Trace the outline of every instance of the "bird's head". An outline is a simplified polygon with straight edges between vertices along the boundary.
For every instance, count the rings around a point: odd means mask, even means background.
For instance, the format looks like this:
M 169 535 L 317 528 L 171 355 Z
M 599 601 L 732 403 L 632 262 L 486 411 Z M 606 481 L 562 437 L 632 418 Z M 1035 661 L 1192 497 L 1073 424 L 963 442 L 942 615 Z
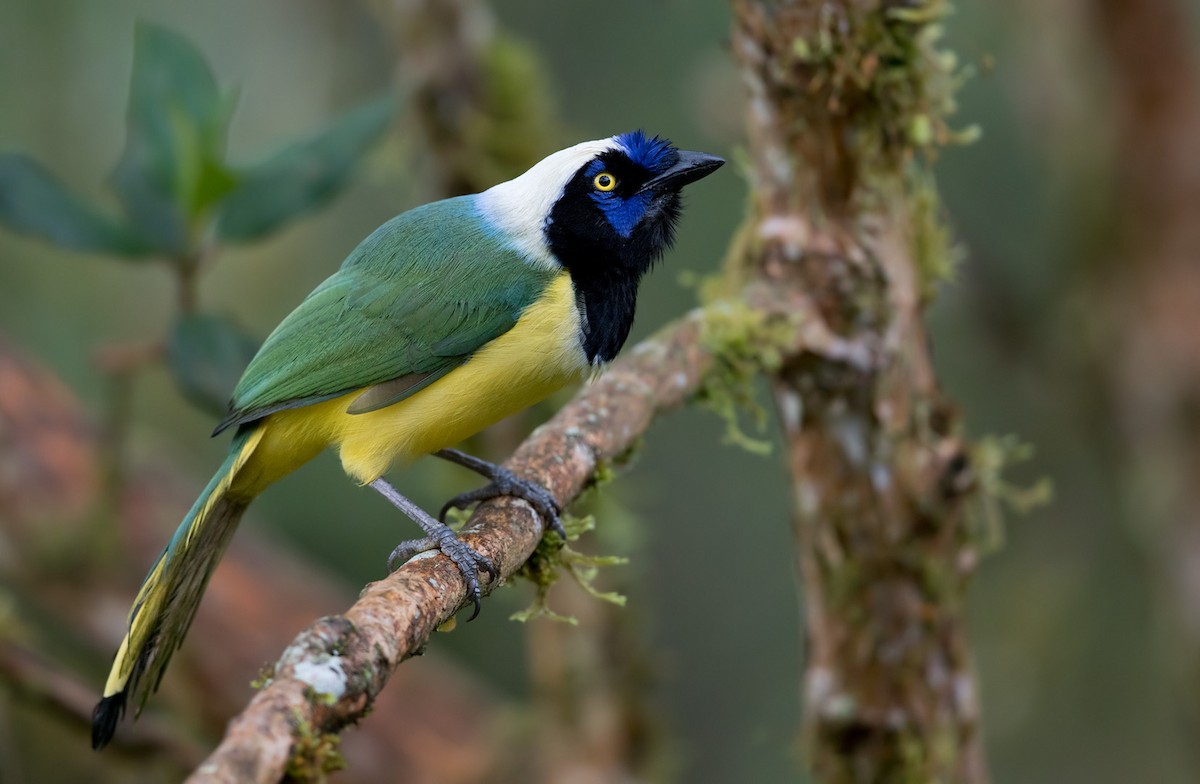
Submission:
M 532 258 L 567 267 L 573 277 L 629 278 L 634 286 L 646 270 L 671 246 L 681 207 L 680 189 L 714 171 L 725 162 L 719 157 L 697 152 L 677 150 L 667 139 L 635 131 L 600 140 L 585 142 L 550 155 L 516 179 L 500 184 L 479 196 L 484 213 Z

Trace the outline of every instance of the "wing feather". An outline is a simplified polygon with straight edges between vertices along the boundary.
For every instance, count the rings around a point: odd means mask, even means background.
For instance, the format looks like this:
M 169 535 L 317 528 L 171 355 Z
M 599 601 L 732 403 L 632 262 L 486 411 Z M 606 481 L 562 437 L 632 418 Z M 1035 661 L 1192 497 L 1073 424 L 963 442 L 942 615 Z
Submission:
M 419 207 L 384 224 L 352 253 L 337 272 L 314 290 L 269 336 L 236 387 L 229 412 L 215 432 L 288 408 L 312 404 L 372 386 L 351 405 L 349 413 L 362 413 L 399 402 L 466 361 L 476 350 L 513 328 L 523 311 L 548 287 L 555 273 L 530 264 L 496 238 L 474 212 L 472 197 L 462 197 Z

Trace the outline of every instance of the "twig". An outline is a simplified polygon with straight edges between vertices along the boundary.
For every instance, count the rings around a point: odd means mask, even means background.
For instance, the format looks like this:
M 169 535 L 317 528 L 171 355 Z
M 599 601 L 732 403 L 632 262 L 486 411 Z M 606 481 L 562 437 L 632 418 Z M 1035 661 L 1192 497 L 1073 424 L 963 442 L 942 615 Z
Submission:
M 99 552 L 102 560 L 108 560 L 117 546 L 115 527 L 111 523 L 117 516 L 126 482 L 126 441 L 131 422 L 135 382 L 139 374 L 149 366 L 162 362 L 166 353 L 166 343 L 162 340 L 105 344 L 93 351 L 92 362 L 105 376 L 105 399 L 103 421 L 98 458 L 102 474 L 101 492 L 91 531 L 87 532 L 86 538 Z
M 255 696 L 245 711 L 231 722 L 223 742 L 189 780 L 193 782 L 275 782 L 281 779 L 298 736 L 333 732 L 362 718 L 400 661 L 420 653 L 434 631 L 465 603 L 465 588 L 458 571 L 446 557 L 417 557 L 383 580 L 368 585 L 357 602 L 343 615 L 322 618 L 293 640 L 277 664 L 273 681 Z M 700 389 L 714 365 L 714 352 L 706 340 L 706 329 L 713 321 L 728 318 L 729 302 L 696 310 L 633 349 L 523 443 L 506 465 L 516 473 L 538 480 L 566 505 L 579 495 L 599 467 L 630 450 L 658 415 L 681 405 Z M 492 559 L 506 578 L 525 562 L 541 538 L 541 521 L 523 501 L 501 499 L 480 506 L 465 529 L 465 540 Z M 747 291 L 746 300 L 759 313 L 795 327 L 781 350 L 790 356 L 808 348 L 804 302 L 758 286 Z

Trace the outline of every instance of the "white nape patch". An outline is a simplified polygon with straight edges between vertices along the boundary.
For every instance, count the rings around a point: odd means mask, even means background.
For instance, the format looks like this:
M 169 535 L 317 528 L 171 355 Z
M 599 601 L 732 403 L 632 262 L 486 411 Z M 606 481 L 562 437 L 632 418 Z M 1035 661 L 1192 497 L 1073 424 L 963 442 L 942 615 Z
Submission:
M 614 136 L 606 139 L 584 142 L 550 155 L 516 178 L 490 188 L 476 197 L 481 216 L 501 232 L 513 248 L 525 255 L 531 263 L 551 269 L 559 269 L 560 265 L 551 253 L 544 236 L 544 229 L 554 205 L 564 192 L 565 187 L 578 170 L 597 156 L 618 147 Z

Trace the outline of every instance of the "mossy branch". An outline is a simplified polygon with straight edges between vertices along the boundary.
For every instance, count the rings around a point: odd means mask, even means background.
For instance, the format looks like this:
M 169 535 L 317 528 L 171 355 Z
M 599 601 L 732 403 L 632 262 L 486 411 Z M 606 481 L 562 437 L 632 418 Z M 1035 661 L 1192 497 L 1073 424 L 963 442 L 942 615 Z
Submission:
M 749 228 L 730 266 L 746 279 L 759 279 L 786 290 L 809 292 L 817 315 L 811 326 L 845 349 L 845 356 L 809 354 L 780 364 L 771 381 L 794 485 L 796 556 L 802 578 L 806 649 L 803 732 L 813 777 L 824 782 L 986 782 L 977 700 L 964 619 L 965 590 L 980 553 L 968 516 L 971 501 L 998 486 L 991 467 L 973 462 L 979 455 L 964 438 L 957 409 L 940 391 L 922 313 L 940 281 L 950 276 L 957 256 L 927 163 L 940 145 L 970 141 L 978 132 L 954 132 L 948 124 L 962 72 L 954 55 L 939 46 L 946 0 L 731 0 L 735 17 L 732 45 L 750 95 L 747 156 L 754 186 Z

